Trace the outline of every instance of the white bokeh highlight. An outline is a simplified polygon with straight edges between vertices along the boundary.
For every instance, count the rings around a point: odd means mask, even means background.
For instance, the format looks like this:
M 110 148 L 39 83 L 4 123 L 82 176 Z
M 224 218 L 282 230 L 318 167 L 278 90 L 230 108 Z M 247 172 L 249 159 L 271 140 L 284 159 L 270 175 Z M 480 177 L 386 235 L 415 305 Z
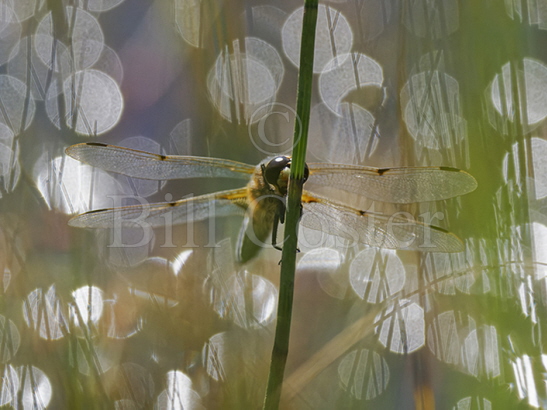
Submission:
M 339 57 L 340 62 L 345 60 L 353 45 L 353 32 L 346 17 L 340 12 L 329 6 L 319 5 L 318 11 L 314 58 L 314 73 L 320 73 L 327 69 L 327 63 L 334 58 Z M 298 68 L 300 59 L 300 49 L 302 28 L 303 10 L 302 6 L 290 14 L 282 28 L 282 35 L 283 49 L 286 55 L 293 64 Z

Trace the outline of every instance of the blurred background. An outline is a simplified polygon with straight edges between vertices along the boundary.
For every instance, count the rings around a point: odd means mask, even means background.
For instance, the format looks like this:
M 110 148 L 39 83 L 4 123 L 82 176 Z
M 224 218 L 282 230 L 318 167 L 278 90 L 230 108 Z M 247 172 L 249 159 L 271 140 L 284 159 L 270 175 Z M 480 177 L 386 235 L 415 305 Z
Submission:
M 123 246 L 112 246 L 112 231 L 68 228 L 68 218 L 84 211 L 139 201 L 158 202 L 240 187 L 238 181 L 206 179 L 163 182 L 133 179 L 86 166 L 64 155 L 66 146 L 93 140 L 157 153 L 216 157 L 256 164 L 269 155 L 291 152 L 303 4 L 295 1 L 139 0 L 0 0 L 0 352 L 1 368 L 0 405 L 6 408 L 227 409 L 260 409 L 263 400 L 275 326 L 280 252 L 269 248 L 244 266 L 235 263 L 234 250 L 241 218 L 224 218 L 156 230 L 144 240 L 141 232 L 123 231 Z M 465 242 L 465 251 L 454 254 L 389 251 L 359 245 L 348 247 L 337 238 L 302 229 L 297 271 L 291 345 L 282 400 L 282 409 L 503 409 L 547 408 L 547 355 L 543 338 L 547 299 L 547 137 L 547 3 L 543 0 L 472 1 L 468 0 L 332 0 L 319 5 L 308 161 L 376 166 L 449 166 L 466 170 L 479 181 L 476 192 L 449 200 L 398 207 L 417 216 L 441 215 L 431 222 L 455 233 Z M 383 207 L 337 191 L 336 198 L 363 210 Z

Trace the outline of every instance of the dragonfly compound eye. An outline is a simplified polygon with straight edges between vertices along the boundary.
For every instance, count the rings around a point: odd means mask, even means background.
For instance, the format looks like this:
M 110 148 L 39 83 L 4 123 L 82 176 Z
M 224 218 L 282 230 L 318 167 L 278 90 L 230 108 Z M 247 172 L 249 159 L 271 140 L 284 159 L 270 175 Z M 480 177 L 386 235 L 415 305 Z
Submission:
M 291 159 L 285 156 L 278 156 L 270 161 L 265 167 L 264 176 L 265 180 L 270 184 L 278 187 L 281 185 L 286 185 L 287 183 L 288 174 L 284 172 L 290 168 Z
M 309 174 L 309 169 L 307 165 L 308 164 L 305 164 L 304 173 L 303 182 L 306 182 L 308 180 Z

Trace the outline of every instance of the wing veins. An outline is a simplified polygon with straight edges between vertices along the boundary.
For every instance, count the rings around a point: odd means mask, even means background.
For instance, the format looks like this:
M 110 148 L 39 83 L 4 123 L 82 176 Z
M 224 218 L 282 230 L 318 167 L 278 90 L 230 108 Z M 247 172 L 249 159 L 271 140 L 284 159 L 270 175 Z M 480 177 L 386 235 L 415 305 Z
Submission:
M 69 226 L 84 228 L 111 228 L 116 226 L 133 227 L 141 227 L 146 224 L 154 227 L 165 226 L 167 219 L 163 216 L 168 212 L 173 212 L 172 219 L 173 224 L 177 224 L 203 220 L 217 216 L 242 215 L 247 207 L 247 192 L 245 188 L 223 191 L 212 194 L 208 194 L 166 203 L 141 204 L 122 207 L 93 210 L 76 216 L 69 220 Z
M 254 166 L 235 161 L 217 158 L 155 154 L 143 151 L 98 143 L 83 143 L 71 146 L 66 149 L 66 153 L 73 158 L 89 165 L 128 176 L 145 179 L 160 180 L 211 177 L 218 177 L 238 179 L 247 179 L 254 170 Z
M 316 192 L 319 187 L 331 187 L 378 201 L 396 203 L 407 203 L 422 202 L 446 199 L 468 193 L 477 188 L 476 180 L 469 173 L 454 168 L 444 167 L 416 167 L 376 168 L 352 165 L 309 163 L 310 175 L 307 184 L 307 191 Z
M 439 227 L 425 224 L 419 221 L 402 217 L 396 217 L 359 210 L 305 192 L 303 199 L 304 214 L 302 218 L 301 224 L 308 228 L 322 231 L 351 241 L 389 249 L 404 249 L 435 252 L 458 252 L 463 250 L 463 244 L 457 236 Z

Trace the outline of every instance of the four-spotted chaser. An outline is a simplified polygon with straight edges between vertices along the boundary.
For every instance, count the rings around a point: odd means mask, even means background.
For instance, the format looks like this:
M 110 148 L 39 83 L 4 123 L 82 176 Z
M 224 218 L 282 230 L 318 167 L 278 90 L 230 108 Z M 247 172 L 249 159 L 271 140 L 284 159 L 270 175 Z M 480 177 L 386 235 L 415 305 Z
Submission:
M 290 164 L 290 157 L 280 156 L 267 159 L 255 166 L 224 159 L 171 155 L 167 156 L 99 143 L 84 143 L 71 146 L 65 150 L 68 155 L 87 164 L 131 177 L 158 180 L 194 178 L 227 178 L 248 180 L 244 188 L 217 192 L 176 201 L 89 211 L 69 220 L 69 226 L 88 228 L 108 228 L 118 224 L 124 226 L 141 226 L 143 222 L 155 226 L 166 225 L 165 213 L 171 213 L 169 220 L 176 224 L 205 220 L 211 216 L 244 215 L 244 220 L 240 233 L 237 248 L 238 259 L 242 264 L 255 257 L 273 231 L 272 242 L 274 246 L 278 223 L 283 222 Z M 378 201 L 396 203 L 411 203 L 440 200 L 469 193 L 477 187 L 475 179 L 464 171 L 447 167 L 418 167 L 378 168 L 350 165 L 319 163 L 308 163 L 306 173 L 307 180 L 302 198 L 303 212 L 301 224 L 306 227 L 375 247 L 441 252 L 456 252 L 464 249 L 458 237 L 441 228 L 424 224 L 403 216 L 388 216 L 353 208 L 318 194 L 321 188 L 330 187 Z

